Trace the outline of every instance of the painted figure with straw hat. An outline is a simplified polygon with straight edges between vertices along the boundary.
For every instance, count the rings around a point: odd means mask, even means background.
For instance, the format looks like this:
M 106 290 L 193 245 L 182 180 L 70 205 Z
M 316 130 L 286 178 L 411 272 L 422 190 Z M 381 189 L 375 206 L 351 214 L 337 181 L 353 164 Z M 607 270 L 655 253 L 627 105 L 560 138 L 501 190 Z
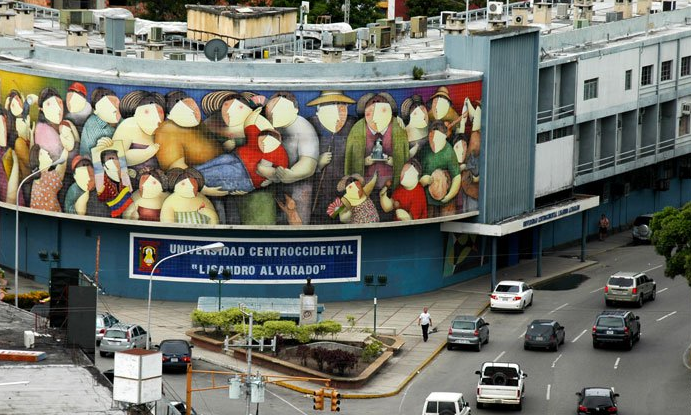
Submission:
M 308 102 L 306 106 L 317 106 L 316 114 L 309 120 L 316 130 L 319 138 L 319 156 L 313 194 L 313 199 L 311 207 L 313 223 L 330 223 L 329 216 L 326 211 L 331 201 L 338 197 L 339 193 L 336 188 L 336 184 L 344 175 L 346 141 L 348 134 L 357 119 L 348 115 L 348 105 L 355 104 L 355 100 L 345 95 L 342 91 L 328 90 L 321 92 L 318 97 Z

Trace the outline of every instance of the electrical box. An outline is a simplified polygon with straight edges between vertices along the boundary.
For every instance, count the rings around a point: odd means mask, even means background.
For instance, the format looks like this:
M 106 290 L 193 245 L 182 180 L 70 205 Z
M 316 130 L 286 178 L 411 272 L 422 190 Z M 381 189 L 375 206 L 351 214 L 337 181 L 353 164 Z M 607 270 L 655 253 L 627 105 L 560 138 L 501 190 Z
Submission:
M 148 39 L 149 42 L 163 42 L 163 31 L 162 27 L 158 27 L 154 26 L 155 27 L 151 27 L 149 32 Z
M 125 49 L 125 19 L 106 17 L 105 20 L 105 40 L 106 50 L 110 52 L 117 51 Z
M 370 43 L 374 45 L 374 47 L 378 49 L 382 49 L 391 47 L 391 29 L 387 26 L 377 26 L 370 29 Z
M 427 33 L 427 16 L 416 16 L 411 18 L 410 25 L 411 34 L 411 38 L 419 38 L 426 37 Z
M 350 31 L 348 32 L 337 32 L 333 33 L 333 46 L 339 48 L 343 48 L 349 50 L 353 49 L 355 47 L 357 40 L 357 31 Z
M 162 398 L 162 354 L 157 351 L 137 349 L 129 350 L 115 353 L 114 366 L 113 399 L 117 401 L 139 404 L 157 401 Z

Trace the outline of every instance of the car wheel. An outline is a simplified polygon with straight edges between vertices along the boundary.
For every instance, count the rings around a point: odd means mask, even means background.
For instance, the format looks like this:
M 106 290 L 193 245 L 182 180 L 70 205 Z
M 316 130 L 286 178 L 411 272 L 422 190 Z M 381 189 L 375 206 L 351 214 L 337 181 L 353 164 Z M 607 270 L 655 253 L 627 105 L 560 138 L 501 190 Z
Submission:
M 479 409 L 483 409 L 484 407 L 484 403 L 480 402 L 476 402 L 476 408 Z
M 611 306 L 613 305 L 613 301 L 611 300 L 606 299 L 605 301 L 606 305 L 607 306 Z
M 521 411 L 522 409 L 522 401 L 520 402 L 516 405 L 516 410 Z
M 107 356 L 107 352 L 101 351 L 99 353 L 101 357 L 105 357 Z
M 533 305 L 533 296 L 531 295 L 530 301 L 528 305 L 531 306 Z
M 523 347 L 525 351 L 526 350 L 529 350 L 529 348 L 528 344 L 524 343 Z
M 521 305 L 520 310 L 521 312 L 525 312 L 525 310 L 526 306 L 524 302 L 522 302 Z
M 448 342 L 446 346 L 447 350 L 452 350 L 453 348 L 453 346 L 449 343 Z
M 557 352 L 559 348 L 559 343 L 557 340 L 552 348 L 554 352 Z
M 593 348 L 597 349 L 598 348 L 600 347 L 599 341 L 598 343 L 596 340 L 593 340 Z
M 488 344 L 489 342 L 489 335 L 488 335 L 485 340 L 484 343 L 484 344 Z
M 633 347 L 633 337 L 629 337 L 628 341 L 625 345 L 626 350 L 631 350 Z
M 643 307 L 643 302 L 644 302 L 642 294 L 640 297 L 639 295 L 639 300 L 637 301 L 636 306 L 639 308 Z
M 653 289 L 651 294 L 650 299 L 651 301 L 655 301 L 656 297 L 656 289 Z
M 480 341 L 478 341 L 478 343 L 476 347 L 476 352 L 480 352 L 482 348 L 482 342 Z

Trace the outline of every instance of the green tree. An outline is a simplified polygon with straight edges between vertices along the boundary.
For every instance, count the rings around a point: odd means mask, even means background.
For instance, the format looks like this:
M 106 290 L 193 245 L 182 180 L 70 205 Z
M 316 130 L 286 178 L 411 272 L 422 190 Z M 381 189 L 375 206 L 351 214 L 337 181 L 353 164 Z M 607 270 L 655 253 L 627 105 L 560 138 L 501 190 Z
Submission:
M 691 203 L 688 203 L 680 209 L 671 207 L 667 207 L 660 212 L 654 214 L 651 224 L 652 236 L 652 242 L 657 253 L 664 256 L 666 260 L 665 275 L 670 278 L 674 278 L 678 275 L 682 275 L 686 278 L 689 285 L 691 285 Z
M 408 16 L 426 16 L 431 17 L 440 15 L 442 11 L 465 11 L 465 1 L 459 0 L 441 0 L 432 2 L 428 0 L 407 0 L 406 5 L 408 8 Z M 471 1 L 470 5 L 481 3 L 478 1 Z
M 182 0 L 142 0 L 141 3 L 144 7 L 145 11 L 141 17 L 145 19 L 156 21 L 187 21 L 187 11 L 184 4 L 189 4 L 193 2 Z M 216 4 L 216 0 L 198 0 L 193 4 L 204 5 L 212 5 Z

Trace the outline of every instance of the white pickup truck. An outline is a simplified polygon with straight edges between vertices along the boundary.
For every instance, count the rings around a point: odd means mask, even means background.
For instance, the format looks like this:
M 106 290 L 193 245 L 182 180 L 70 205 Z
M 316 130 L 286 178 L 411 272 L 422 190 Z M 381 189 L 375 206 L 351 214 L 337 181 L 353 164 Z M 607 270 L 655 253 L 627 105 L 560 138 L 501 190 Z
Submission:
M 477 408 L 483 408 L 485 404 L 514 405 L 518 410 L 522 410 L 522 403 L 525 389 L 524 384 L 524 380 L 527 376 L 516 363 L 509 363 L 487 362 L 482 365 L 481 370 L 474 372 L 480 376 L 477 388 Z

